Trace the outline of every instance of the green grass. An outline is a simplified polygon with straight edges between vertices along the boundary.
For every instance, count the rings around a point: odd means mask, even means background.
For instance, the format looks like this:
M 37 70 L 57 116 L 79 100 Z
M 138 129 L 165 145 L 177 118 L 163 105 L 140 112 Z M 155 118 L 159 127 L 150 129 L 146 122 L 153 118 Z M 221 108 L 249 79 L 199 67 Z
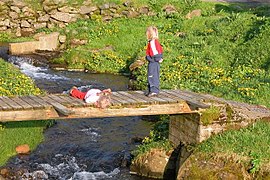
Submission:
M 0 96 L 4 96 L 21 95 L 40 94 L 41 90 L 37 88 L 34 84 L 33 80 L 23 74 L 16 68 L 11 64 L 4 61 L 5 60 L 0 59 Z
M 143 16 L 139 18 L 129 19 L 124 18 L 116 19 L 108 23 L 97 20 L 83 20 L 70 24 L 64 29 L 53 29 L 58 30 L 63 34 L 66 34 L 68 38 L 67 43 L 68 49 L 60 58 L 54 60 L 55 63 L 62 63 L 71 68 L 81 68 L 96 72 L 101 72 L 118 73 L 129 72 L 128 66 L 137 59 L 144 59 L 146 42 L 145 33 L 146 27 L 154 24 L 159 28 L 160 34 L 160 41 L 164 49 L 164 61 L 161 66 L 161 88 L 172 89 L 188 89 L 197 92 L 201 92 L 210 93 L 222 97 L 250 103 L 261 104 L 270 107 L 269 101 L 270 93 L 269 57 L 268 52 L 270 48 L 270 43 L 266 43 L 270 34 L 270 18 L 266 15 L 267 11 L 262 8 L 251 9 L 232 4 L 199 3 L 195 3 L 190 6 L 185 6 L 180 13 L 173 15 L 167 15 L 159 11 L 158 15 L 153 17 L 147 17 Z M 131 73 L 137 80 L 135 84 L 138 89 L 146 89 L 146 74 L 147 64 Z M 203 16 L 190 19 L 184 18 L 186 12 L 199 7 L 202 8 Z M 85 39 L 89 42 L 84 46 L 72 48 L 68 46 L 69 43 L 72 38 Z M 106 50 L 102 49 L 109 46 L 110 48 Z
M 28 144 L 31 150 L 34 150 L 44 138 L 43 133 L 44 128 L 50 125 L 51 121 L 28 121 L 26 122 L 16 122 L 0 123 L 0 140 L 1 138 L 0 147 L 0 166 L 4 165 L 7 160 L 12 156 L 16 155 L 16 151 L 15 150 L 16 146 L 23 144 Z
M 16 154 L 15 150 L 16 146 L 23 144 L 27 144 L 30 146 L 31 150 L 35 149 L 38 144 L 43 140 L 43 131 L 46 127 L 52 123 L 52 121 L 30 121 L 28 122 L 14 122 L 0 123 L 0 166 L 4 165 L 7 160 L 12 156 Z M 28 77 L 22 74 L 17 68 L 1 59 L 0 60 L 0 96 L 24 95 L 35 94 L 39 94 L 43 92 L 35 86 L 33 81 Z
M 222 134 L 210 137 L 211 138 L 199 145 L 197 151 L 207 153 L 215 153 L 232 154 L 236 154 L 243 157 L 250 157 L 253 165 L 254 171 L 258 170 L 262 163 L 268 163 L 270 160 L 270 122 L 258 122 L 248 127 L 238 130 L 231 130 L 227 131 Z

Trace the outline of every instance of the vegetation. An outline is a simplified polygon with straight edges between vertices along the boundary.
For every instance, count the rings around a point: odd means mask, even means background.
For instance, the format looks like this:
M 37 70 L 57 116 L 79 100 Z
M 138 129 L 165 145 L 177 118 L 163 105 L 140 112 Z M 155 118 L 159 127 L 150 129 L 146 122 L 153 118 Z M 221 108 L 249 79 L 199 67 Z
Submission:
M 57 30 L 67 35 L 68 39 L 67 44 L 68 48 L 62 57 L 54 60 L 54 63 L 66 64 L 71 68 L 80 68 L 87 69 L 94 72 L 103 72 L 118 73 L 129 72 L 128 66 L 137 59 L 144 59 L 146 41 L 145 36 L 145 28 L 150 25 L 154 24 L 158 26 L 160 33 L 160 41 L 163 45 L 165 61 L 161 64 L 161 88 L 172 89 L 180 88 L 187 89 L 198 92 L 204 92 L 230 99 L 252 103 L 265 105 L 269 107 L 270 88 L 269 61 L 268 51 L 270 44 L 266 43 L 270 34 L 270 18 L 266 16 L 267 12 L 262 8 L 249 9 L 238 5 L 219 4 L 209 3 L 194 3 L 189 6 L 183 6 L 184 2 L 177 5 L 182 7 L 182 11 L 177 14 L 169 15 L 160 10 L 156 17 L 149 17 L 143 16 L 139 18 L 127 19 L 116 19 L 110 22 L 102 22 L 97 16 L 97 20 L 83 20 L 73 23 L 62 29 L 54 29 L 49 31 Z M 133 76 L 136 80 L 135 86 L 139 89 L 146 89 L 146 75 L 147 64 L 146 64 L 132 72 Z M 190 19 L 186 19 L 184 16 L 187 12 L 196 8 L 202 8 L 202 16 Z M 84 39 L 88 41 L 86 45 L 73 48 L 68 45 L 73 38 Z
M 5 60 L 0 59 L 0 96 L 4 96 L 21 95 L 40 94 L 41 90 L 36 87 L 33 82 L 30 78 L 24 75 L 16 68 L 11 64 L 4 61 Z
M 251 167 L 248 169 L 250 173 L 254 173 L 260 170 L 262 164 L 267 164 L 270 160 L 270 122 L 258 122 L 246 128 L 238 130 L 230 130 L 220 135 L 214 136 L 209 139 L 198 146 L 196 152 L 202 152 L 208 154 L 218 153 L 227 154 L 236 154 L 243 162 L 248 161 L 247 163 Z
M 132 152 L 132 154 L 136 157 L 137 157 L 144 154 L 145 153 L 150 151 L 150 149 L 155 148 L 160 148 L 165 150 L 168 151 L 172 149 L 172 145 L 170 143 L 168 139 L 169 133 L 169 117 L 168 115 L 164 115 L 159 117 L 159 121 L 156 123 L 155 124 L 153 128 L 150 132 L 149 136 L 145 137 L 141 145 L 138 146 L 137 149 Z
M 8 158 L 16 154 L 15 149 L 17 145 L 24 144 L 28 144 L 32 150 L 44 139 L 42 133 L 44 128 L 51 124 L 51 121 L 30 121 L 28 122 L 14 122 L 0 123 L 0 166 L 4 165 Z M 1 59 L 0 60 L 0 96 L 23 95 L 36 94 L 40 94 L 41 90 L 36 87 L 31 79 L 22 74 L 17 68 Z

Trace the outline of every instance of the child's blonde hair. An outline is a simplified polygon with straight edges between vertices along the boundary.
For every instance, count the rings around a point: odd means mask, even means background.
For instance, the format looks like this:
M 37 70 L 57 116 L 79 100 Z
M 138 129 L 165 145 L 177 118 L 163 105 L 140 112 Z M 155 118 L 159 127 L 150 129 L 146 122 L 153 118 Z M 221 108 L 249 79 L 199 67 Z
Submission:
M 153 26 L 149 26 L 146 31 L 146 35 L 148 40 L 157 39 L 158 39 L 158 31 L 157 27 Z
M 107 108 L 111 105 L 111 99 L 110 94 L 106 93 L 103 93 L 103 92 L 98 96 L 100 96 L 96 104 L 97 107 L 102 109 Z

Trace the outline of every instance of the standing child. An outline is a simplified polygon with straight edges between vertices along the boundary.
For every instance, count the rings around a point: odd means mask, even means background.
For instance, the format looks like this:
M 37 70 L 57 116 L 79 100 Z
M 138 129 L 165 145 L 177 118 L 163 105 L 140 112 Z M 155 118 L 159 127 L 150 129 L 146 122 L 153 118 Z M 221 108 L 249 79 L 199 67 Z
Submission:
M 153 97 L 158 95 L 159 91 L 160 79 L 159 81 L 160 75 L 160 64 L 163 60 L 163 50 L 158 40 L 158 30 L 156 27 L 152 26 L 151 26 L 147 28 L 146 34 L 148 42 L 147 48 L 146 51 L 146 59 L 149 63 L 148 64 L 148 92 L 147 96 L 149 97 Z

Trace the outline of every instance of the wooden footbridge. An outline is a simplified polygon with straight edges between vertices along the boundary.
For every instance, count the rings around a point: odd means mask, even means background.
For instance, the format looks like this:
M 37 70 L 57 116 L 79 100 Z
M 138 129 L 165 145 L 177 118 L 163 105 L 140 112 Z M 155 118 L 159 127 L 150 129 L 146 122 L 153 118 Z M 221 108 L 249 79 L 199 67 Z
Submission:
M 12 97 L 0 96 L 0 122 L 14 121 L 37 120 L 62 119 L 73 118 L 92 118 L 109 117 L 132 116 L 149 115 L 172 114 L 190 113 L 195 110 L 202 108 L 207 108 L 208 106 L 200 101 L 196 95 L 196 94 L 188 91 L 174 90 L 162 90 L 158 97 L 152 97 L 150 98 L 145 96 L 143 91 L 123 91 L 113 92 L 111 97 L 112 99 L 112 105 L 106 109 L 95 108 L 92 104 L 87 104 L 81 100 L 72 97 L 68 95 L 60 94 L 54 94 L 35 96 L 31 95 L 27 96 L 20 96 Z

